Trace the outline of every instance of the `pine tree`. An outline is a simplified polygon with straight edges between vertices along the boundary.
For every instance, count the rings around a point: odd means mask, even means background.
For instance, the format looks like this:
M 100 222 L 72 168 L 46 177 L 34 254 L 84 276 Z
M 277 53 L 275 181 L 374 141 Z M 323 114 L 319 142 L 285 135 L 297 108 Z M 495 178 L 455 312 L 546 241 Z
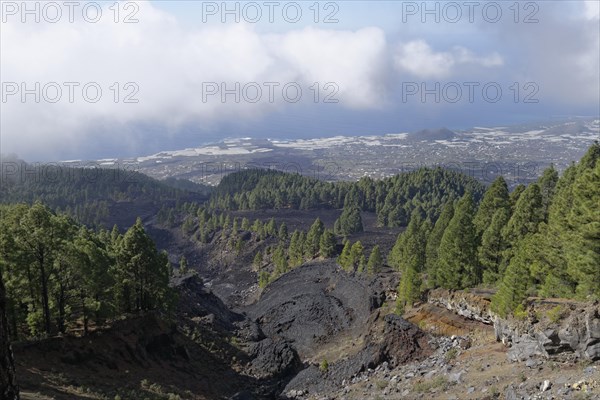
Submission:
M 364 254 L 361 254 L 359 258 L 359 260 L 357 264 L 357 272 L 359 273 L 364 273 L 367 267 L 367 262 L 366 258 Z
M 394 245 L 390 251 L 387 258 L 388 264 L 396 270 L 399 270 L 402 260 L 404 250 L 406 246 L 406 242 L 407 236 L 403 233 L 398 234 L 398 235 Z
M 566 254 L 569 274 L 577 280 L 577 295 L 581 298 L 591 297 L 596 299 L 600 298 L 600 161 L 596 161 L 595 167 L 582 163 L 583 167 L 589 166 L 587 170 L 582 169 L 573 186 L 573 198 L 572 207 L 567 218 L 570 233 L 568 237 L 572 238 L 566 246 Z
M 261 231 L 263 226 L 262 222 L 258 219 L 256 219 L 253 224 L 251 228 L 251 231 L 256 232 L 257 234 Z
M 400 202 L 391 210 L 387 216 L 388 226 L 393 227 L 405 227 L 408 223 L 408 213 L 404 206 L 403 207 Z
M 284 247 L 282 242 L 280 244 L 275 250 L 273 254 L 273 260 L 275 267 L 275 275 L 282 275 L 288 271 L 288 262 Z
M 169 211 L 167 217 L 167 222 L 166 220 L 167 227 L 174 227 L 175 225 L 175 213 L 173 209 L 169 209 Z
M 530 273 L 535 285 L 539 286 L 538 294 L 543 297 L 568 298 L 572 298 L 575 292 L 576 286 L 576 279 L 569 275 L 567 269 L 567 262 L 565 256 L 565 242 L 566 236 L 555 228 L 545 223 L 541 223 L 539 227 L 539 232 L 533 235 L 531 242 L 536 244 L 532 249 L 532 260 L 530 264 Z
M 329 258 L 333 257 L 336 253 L 336 246 L 337 242 L 334 233 L 329 229 L 325 229 L 321 237 L 319 247 L 319 252 L 322 258 Z
M 350 249 L 349 264 L 349 272 L 357 271 L 359 268 L 362 259 L 364 259 L 364 248 L 359 240 L 352 245 Z M 361 270 L 357 272 L 362 272 Z
M 502 279 L 498 292 L 493 296 L 491 305 L 493 311 L 504 317 L 516 310 L 519 305 L 526 299 L 530 278 L 529 265 L 531 261 L 531 246 L 536 245 L 529 240 L 533 235 L 526 240 L 520 242 L 515 255 L 511 260 Z
M 335 220 L 334 227 L 334 231 L 336 235 L 342 235 L 342 233 L 341 222 L 339 218 Z
M 31 280 L 36 281 L 35 286 L 39 287 L 39 300 L 41 304 L 41 313 L 43 324 L 43 331 L 48 335 L 51 331 L 51 287 L 55 271 L 55 261 L 62 242 L 65 238 L 64 219 L 59 219 L 45 206 L 37 202 L 27 210 L 20 221 L 15 237 L 15 243 L 21 251 L 27 254 L 29 258 L 29 264 L 33 266 L 32 276 L 37 277 Z
M 542 210 L 543 220 L 547 221 L 549 214 L 549 209 L 556 190 L 556 186 L 560 177 L 553 164 L 544 171 L 542 175 L 538 180 L 538 186 L 539 184 L 542 200 Z
M 503 177 L 499 175 L 486 191 L 473 221 L 478 237 L 481 237 L 483 233 L 490 225 L 494 214 L 500 209 L 504 209 L 510 211 L 510 198 L 507 184 Z
M 436 278 L 436 283 L 440 286 L 451 289 L 459 289 L 474 286 L 481 281 L 481 276 L 477 260 L 477 238 L 474 223 L 473 225 L 474 211 L 474 204 L 471 194 L 467 193 L 457 202 L 454 215 L 443 235 L 440 245 L 438 255 L 438 266 Z
M 181 256 L 179 264 L 179 271 L 181 275 L 185 275 L 188 271 L 188 267 L 187 258 L 186 260 L 185 256 Z
M 396 312 L 401 315 L 403 314 L 407 306 L 412 305 L 420 296 L 420 291 L 421 281 L 418 273 L 415 268 L 413 263 L 407 263 L 403 269 L 398 289 L 396 308 Z
M 250 229 L 250 222 L 248 218 L 246 217 L 242 218 L 241 229 L 245 231 L 249 231 Z
M 397 244 L 396 254 L 393 258 L 397 268 L 401 274 L 400 282 L 398 290 L 397 311 L 401 314 L 407 305 L 411 305 L 420 297 L 421 291 L 421 283 L 420 272 L 425 268 L 426 246 L 426 239 L 429 224 L 423 221 L 423 213 L 422 208 L 418 207 L 413 210 L 409 224 L 406 231 L 401 234 L 401 238 Z
M 522 184 L 518 184 L 511 193 L 510 195 L 511 207 L 513 207 L 514 208 L 517 202 L 521 195 L 525 190 L 526 186 Z
M 258 251 L 255 256 L 253 260 L 253 265 L 254 265 L 256 269 L 260 269 L 262 267 L 263 261 L 263 255 L 261 251 Z
M 287 226 L 284 221 L 280 225 L 278 233 L 278 236 L 279 240 L 286 241 L 288 238 L 288 231 Z
M 187 216 L 184 221 L 184 222 L 182 226 L 182 233 L 187 236 L 188 235 L 189 235 L 193 232 L 194 228 L 194 222 L 192 217 L 191 216 Z
M 235 252 L 237 256 L 241 255 L 244 247 L 244 241 L 241 237 L 237 237 L 235 240 L 234 247 Z
M 203 227 L 200 231 L 199 236 L 199 240 L 200 242 L 205 244 L 209 243 L 209 235 L 206 227 Z
M 380 250 L 379 245 L 375 245 L 372 250 L 367 264 L 367 270 L 369 274 L 379 273 L 383 265 L 383 261 Z
M 530 184 L 523 192 L 519 198 L 514 208 L 514 211 L 502 232 L 503 237 L 510 247 L 514 246 L 527 235 L 537 232 L 539 223 L 543 221 L 542 206 L 542 198 L 539 186 L 536 184 Z
M 344 207 L 343 211 L 339 218 L 335 224 L 336 234 L 346 236 L 355 233 L 364 231 L 363 230 L 362 220 L 360 210 L 357 206 L 347 206 L 349 207 Z
M 337 260 L 338 264 L 347 272 L 351 272 L 352 268 L 352 265 L 350 257 L 351 249 L 351 245 L 349 241 L 350 240 L 345 240 L 344 243 L 343 249 Z
M 304 253 L 304 235 L 301 231 L 295 230 L 291 238 L 288 252 L 290 260 L 290 266 L 293 268 L 301 265 L 304 261 L 303 257 Z
M 481 245 L 478 250 L 479 259 L 483 272 L 483 282 L 487 284 L 494 284 L 498 281 L 502 274 L 501 265 L 503 254 L 506 248 L 506 244 L 501 234 L 502 230 L 510 218 L 509 209 L 505 208 L 499 208 L 493 216 L 490 224 L 484 232 L 481 241 Z
M 205 210 L 207 209 L 202 208 L 197 211 L 198 223 L 200 228 L 203 228 L 206 223 L 207 223 L 208 217 L 208 212 Z
M 73 243 L 77 254 L 77 283 L 73 295 L 79 309 L 83 324 L 84 335 L 88 334 L 89 319 L 106 317 L 111 312 L 111 288 L 114 284 L 109 272 L 110 266 L 115 263 L 116 253 L 111 244 L 111 238 L 106 231 L 97 236 L 92 231 L 82 227 Z M 169 275 L 172 275 L 172 267 L 170 267 Z M 120 243 L 120 239 L 117 238 L 116 243 Z
M 567 217 L 573 206 L 573 191 L 574 183 L 578 175 L 578 165 L 572 163 L 564 172 L 557 182 L 554 195 L 550 204 L 548 212 L 548 224 L 542 223 L 538 226 L 539 234 L 535 234 L 540 251 L 536 252 L 536 257 L 531 267 L 533 276 L 540 285 L 540 295 L 548 297 L 573 297 L 577 284 L 577 278 L 571 275 L 568 270 L 567 255 L 567 245 L 574 240 L 568 227 Z
M 320 241 L 324 231 L 324 226 L 321 220 L 318 217 L 314 222 L 309 230 L 306 238 L 306 242 L 304 248 L 305 256 L 307 259 L 311 259 L 315 258 L 318 254 Z
M 126 312 L 152 309 L 169 296 L 168 279 L 168 261 L 163 254 L 158 253 L 154 244 L 145 231 L 139 217 L 135 224 L 124 234 L 117 256 L 117 264 L 113 272 L 116 283 L 117 301 Z
M 430 284 L 435 284 L 435 279 L 438 263 L 438 253 L 443 234 L 451 220 L 454 214 L 454 201 L 449 201 L 444 207 L 440 215 L 427 239 L 426 252 L 426 267 L 429 278 Z
M 269 283 L 271 279 L 271 275 L 266 271 L 260 271 L 259 276 L 259 283 L 258 281 L 259 286 L 261 289 L 266 287 Z
M 120 233 L 117 225 L 115 224 L 112 229 L 111 231 L 110 238 L 111 251 L 115 252 L 122 239 L 122 235 Z
M 265 227 L 265 231 L 266 235 L 271 236 L 273 237 L 277 235 L 277 227 L 274 218 L 271 218 Z

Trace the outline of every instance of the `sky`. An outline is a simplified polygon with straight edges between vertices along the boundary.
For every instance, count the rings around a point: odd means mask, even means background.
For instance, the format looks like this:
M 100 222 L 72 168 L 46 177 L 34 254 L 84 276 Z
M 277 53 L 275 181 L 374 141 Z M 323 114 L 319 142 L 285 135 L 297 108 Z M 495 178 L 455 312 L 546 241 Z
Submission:
M 0 108 L 0 152 L 32 161 L 126 157 L 196 146 L 228 137 L 297 138 L 395 133 L 442 127 L 461 129 L 482 125 L 493 126 L 547 120 L 562 116 L 597 116 L 600 112 L 600 2 L 596 1 L 438 1 L 300 1 L 213 1 L 99 1 L 95 2 L 1 1 L 0 78 L 2 85 Z

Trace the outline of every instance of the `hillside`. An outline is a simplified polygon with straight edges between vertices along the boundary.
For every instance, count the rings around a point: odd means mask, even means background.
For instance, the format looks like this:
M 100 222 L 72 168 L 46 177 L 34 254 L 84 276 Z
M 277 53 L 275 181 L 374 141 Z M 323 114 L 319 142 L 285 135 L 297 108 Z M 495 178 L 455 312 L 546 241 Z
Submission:
M 77 167 L 62 165 L 56 163 L 44 164 L 29 164 L 21 160 L 4 158 L 0 167 L 3 172 L 0 184 L 0 202 L 4 204 L 21 202 L 29 204 L 40 201 L 55 209 L 64 211 L 82 223 L 110 228 L 114 225 L 129 226 L 133 224 L 138 216 L 145 218 L 156 213 L 162 205 L 174 206 L 180 202 L 193 201 L 203 201 L 208 192 L 205 186 L 182 180 L 172 179 L 161 182 L 141 173 L 126 165 L 109 168 L 100 168 L 92 162 L 90 167 Z
M 580 161 L 561 174 L 549 167 L 536 182 L 511 191 L 501 176 L 486 188 L 468 176 L 441 169 L 423 169 L 381 180 L 362 179 L 357 182 L 325 182 L 295 174 L 256 170 L 242 171 L 225 178 L 206 202 L 180 201 L 171 205 L 158 201 L 172 189 L 148 190 L 146 200 L 161 207 L 142 221 L 112 231 L 89 228 L 41 203 L 1 206 L 0 265 L 6 289 L 6 316 L 13 343 L 19 384 L 28 398 L 109 398 L 194 399 L 449 398 L 534 398 L 575 398 L 599 394 L 600 324 L 598 271 L 600 144 L 594 144 Z

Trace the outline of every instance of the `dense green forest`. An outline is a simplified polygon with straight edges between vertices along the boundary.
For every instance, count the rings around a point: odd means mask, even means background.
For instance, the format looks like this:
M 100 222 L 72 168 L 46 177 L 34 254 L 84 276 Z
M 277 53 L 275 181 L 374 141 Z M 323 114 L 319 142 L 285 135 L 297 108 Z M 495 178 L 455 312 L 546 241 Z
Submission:
M 595 142 L 578 164 L 573 164 L 560 176 L 552 166 L 534 183 L 509 191 L 506 181 L 499 176 L 487 189 L 469 177 L 440 169 L 424 169 L 378 181 L 365 178 L 357 182 L 328 183 L 297 175 L 270 171 L 247 170 L 224 177 L 209 202 L 183 201 L 178 190 L 159 185 L 149 178 L 114 188 L 114 180 L 95 185 L 84 179 L 51 185 L 47 183 L 13 185 L 4 189 L 2 202 L 44 200 L 52 207 L 66 210 L 68 205 L 89 202 L 90 190 L 96 198 L 105 195 L 111 198 L 147 196 L 155 200 L 177 198 L 178 202 L 164 204 L 156 216 L 156 223 L 170 229 L 180 229 L 183 236 L 200 246 L 221 245 L 240 255 L 250 241 L 265 243 L 254 255 L 253 263 L 261 287 L 309 260 L 335 258 L 347 273 L 378 273 L 386 264 L 401 273 L 398 291 L 398 311 L 421 298 L 431 288 L 464 289 L 483 286 L 497 290 L 491 304 L 502 316 L 517 310 L 528 296 L 600 299 L 600 145 Z M 139 221 L 122 236 L 118 230 L 92 230 L 76 222 L 67 213 L 56 212 L 41 203 L 1 206 L 0 265 L 6 288 L 8 319 L 13 337 L 39 335 L 70 329 L 83 329 L 125 313 L 163 307 L 173 295 L 168 288 L 170 269 L 166 254 L 158 252 Z M 235 210 L 264 208 L 343 209 L 333 227 L 327 228 L 318 217 L 308 230 L 289 232 L 285 222 L 254 220 L 232 216 Z M 359 240 L 351 241 L 352 235 L 363 230 L 361 215 L 363 211 L 376 212 L 379 226 L 406 226 L 388 255 L 383 255 L 378 245 L 367 252 Z M 188 262 L 182 257 L 179 267 L 186 271 Z
M 2 181 L 0 185 L 0 203 L 7 204 L 22 202 L 29 204 L 40 201 L 57 211 L 62 211 L 71 216 L 79 222 L 91 226 L 98 226 L 103 224 L 109 216 L 111 206 L 116 203 L 125 201 L 156 204 L 159 209 L 161 204 L 175 205 L 180 202 L 191 201 L 202 201 L 210 191 L 204 186 L 183 180 L 171 179 L 161 182 L 128 168 L 83 168 L 54 164 L 43 165 L 29 164 L 18 160 L 1 162 L 2 163 Z
M 166 311 L 174 295 L 168 287 L 171 270 L 166 253 L 159 252 L 144 230 L 140 220 L 121 235 L 116 226 L 111 232 L 106 230 L 93 231 L 77 223 L 65 214 L 58 214 L 37 201 L 33 206 L 23 205 L 0 206 L 0 270 L 6 291 L 6 312 L 12 338 L 36 337 L 58 332 L 81 330 L 86 333 L 91 325 L 101 325 L 105 321 L 127 313 L 155 309 Z
M 600 161 L 600 145 L 595 142 L 578 164 L 571 165 L 560 178 L 554 167 L 549 167 L 535 183 L 517 189 L 511 194 L 504 179 L 499 176 L 487 190 L 478 208 L 471 193 L 467 193 L 458 200 L 447 202 L 434 226 L 419 207 L 413 211 L 407 230 L 400 234 L 387 262 L 402 273 L 399 291 L 399 310 L 417 300 L 426 288 L 441 287 L 452 289 L 463 289 L 482 285 L 498 289 L 492 300 L 493 309 L 503 316 L 518 309 L 528 296 L 559 297 L 586 299 L 600 299 Z
M 211 208 L 226 210 L 248 210 L 288 208 L 297 209 L 335 209 L 356 207 L 364 211 L 376 212 L 380 226 L 406 226 L 413 209 L 420 207 L 428 218 L 436 220 L 443 205 L 470 192 L 477 203 L 485 190 L 483 185 L 475 179 L 460 173 L 440 168 L 422 168 L 412 172 L 399 174 L 389 178 L 378 180 L 363 178 L 357 182 L 326 182 L 300 175 L 267 170 L 248 170 L 230 174 L 223 179 L 216 189 L 209 203 Z M 341 232 L 350 233 L 356 229 L 339 227 Z
M 379 248 L 373 248 L 368 258 L 360 241 L 352 243 L 345 238 L 363 230 L 360 211 L 376 211 L 379 226 L 408 225 L 387 257 L 386 264 L 401 272 L 398 306 L 399 310 L 419 299 L 429 288 L 463 289 L 482 286 L 498 290 L 493 299 L 493 308 L 502 315 L 512 312 L 530 295 L 587 299 L 600 297 L 600 213 L 599 208 L 600 146 L 596 142 L 578 164 L 571 165 L 560 178 L 554 167 L 549 167 L 537 181 L 527 186 L 519 185 L 511 193 L 503 177 L 498 177 L 487 189 L 465 177 L 447 171 L 423 169 L 379 181 L 363 179 L 355 183 L 327 183 L 298 175 L 270 171 L 248 170 L 225 177 L 206 207 L 195 204 L 184 205 L 183 231 L 200 243 L 209 243 L 217 236 L 228 239 L 229 246 L 238 252 L 244 247 L 244 231 L 253 233 L 245 240 L 277 240 L 255 255 L 254 263 L 259 272 L 259 282 L 262 287 L 282 274 L 312 259 L 336 257 L 341 267 L 351 273 L 376 272 L 385 264 Z M 284 223 L 279 228 L 273 219 L 266 221 L 231 218 L 226 210 L 272 208 L 342 208 L 343 212 L 332 229 L 327 229 L 318 218 L 308 231 L 294 231 L 290 236 Z M 164 208 L 159 215 L 159 222 L 176 225 L 176 210 Z M 341 236 L 343 251 L 336 250 Z

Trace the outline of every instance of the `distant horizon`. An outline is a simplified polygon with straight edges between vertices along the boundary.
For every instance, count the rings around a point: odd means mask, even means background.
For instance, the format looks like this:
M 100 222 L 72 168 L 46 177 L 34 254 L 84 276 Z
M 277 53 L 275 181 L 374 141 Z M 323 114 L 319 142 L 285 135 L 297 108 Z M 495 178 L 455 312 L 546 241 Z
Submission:
M 599 1 L 539 2 L 395 2 L 391 1 L 313 2 L 195 2 L 174 0 L 88 3 L 71 14 L 63 3 L 31 4 L 29 12 L 20 2 L 3 2 L 0 70 L 2 83 L 0 151 L 32 160 L 88 159 L 149 154 L 165 148 L 183 148 L 235 136 L 298 138 L 360 135 L 441 127 L 464 129 L 479 125 L 533 123 L 560 115 L 594 115 L 600 112 L 600 5 Z
M 336 133 L 308 136 L 310 135 L 292 136 L 250 136 L 246 134 L 232 135 L 232 136 L 208 138 L 199 143 L 182 144 L 177 147 L 164 147 L 158 148 L 154 151 L 121 153 L 104 153 L 103 155 L 96 157 L 75 156 L 71 158 L 33 159 L 28 159 L 16 153 L 4 152 L 0 153 L 0 161 L 5 158 L 14 157 L 29 163 L 44 162 L 58 162 L 65 163 L 79 161 L 96 161 L 118 159 L 126 159 L 144 157 L 150 156 L 161 152 L 182 151 L 180 150 L 201 148 L 213 145 L 221 144 L 225 141 L 230 140 L 238 140 L 246 138 L 253 140 L 286 141 L 324 139 L 336 137 L 364 137 L 373 136 L 382 137 L 387 135 L 408 134 L 414 134 L 423 131 L 434 131 L 443 129 L 447 129 L 454 132 L 467 132 L 478 127 L 487 128 L 514 128 L 529 125 L 539 125 L 551 122 L 568 122 L 575 119 L 582 120 L 593 120 L 600 119 L 600 114 L 595 116 L 591 115 L 587 116 L 579 115 L 559 115 L 538 119 L 524 120 L 515 123 L 495 124 L 474 124 L 460 127 L 454 126 L 432 126 L 409 130 L 400 130 L 382 133 L 376 132 L 369 132 L 353 134 L 348 134 Z

